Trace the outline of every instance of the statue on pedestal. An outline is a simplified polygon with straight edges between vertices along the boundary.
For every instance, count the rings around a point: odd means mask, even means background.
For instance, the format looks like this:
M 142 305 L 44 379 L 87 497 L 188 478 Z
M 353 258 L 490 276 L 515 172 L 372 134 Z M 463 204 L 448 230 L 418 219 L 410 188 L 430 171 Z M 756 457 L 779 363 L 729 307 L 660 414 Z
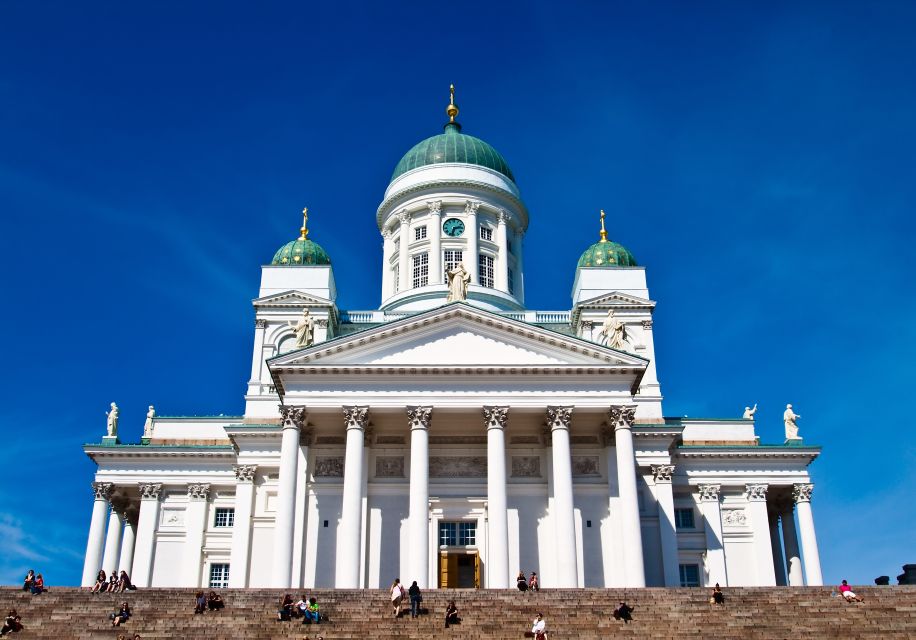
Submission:
M 117 436 L 119 414 L 119 410 L 115 402 L 112 402 L 110 406 L 110 411 L 106 412 L 107 420 L 107 437 L 112 438 L 116 438 Z
M 786 437 L 786 440 L 802 440 L 798 435 L 799 429 L 798 431 L 797 421 L 802 416 L 795 414 L 792 408 L 792 404 L 787 404 L 784 414 L 784 421 Z
M 744 412 L 742 418 L 747 419 L 753 420 L 755 414 L 757 410 L 757 403 L 755 403 L 753 408 L 745 407 Z
M 291 322 L 286 323 L 294 329 L 296 338 L 296 347 L 298 348 L 310 346 L 314 340 L 314 321 L 310 316 L 308 308 L 304 308 L 302 316 L 295 325 Z
M 626 346 L 627 340 L 626 327 L 624 323 L 615 318 L 613 309 L 609 309 L 606 317 L 604 321 L 599 335 L 604 337 L 604 344 L 612 349 L 623 350 Z
M 150 405 L 147 412 L 143 435 L 144 438 L 150 438 L 152 435 L 153 424 L 153 420 L 155 417 L 155 410 L 153 405 Z
M 446 302 L 463 301 L 467 299 L 467 290 L 470 279 L 470 275 L 466 270 L 463 263 L 458 263 L 455 267 L 447 272 L 448 282 L 448 294 Z

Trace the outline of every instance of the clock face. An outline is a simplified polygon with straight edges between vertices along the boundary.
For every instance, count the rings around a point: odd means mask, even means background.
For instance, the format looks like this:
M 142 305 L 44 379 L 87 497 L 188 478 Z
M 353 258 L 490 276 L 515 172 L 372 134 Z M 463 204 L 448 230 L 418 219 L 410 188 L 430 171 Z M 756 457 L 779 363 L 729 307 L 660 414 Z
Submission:
M 462 235 L 465 229 L 464 223 L 460 219 L 453 218 L 446 220 L 443 224 L 443 230 L 446 235 L 453 237 L 458 237 Z

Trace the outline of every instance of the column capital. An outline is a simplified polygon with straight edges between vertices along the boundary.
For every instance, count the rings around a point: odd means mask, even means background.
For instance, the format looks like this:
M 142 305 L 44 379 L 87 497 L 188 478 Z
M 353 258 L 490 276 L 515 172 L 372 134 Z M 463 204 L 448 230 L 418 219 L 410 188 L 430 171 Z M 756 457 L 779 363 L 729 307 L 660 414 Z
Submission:
M 257 465 L 236 465 L 234 468 L 235 475 L 238 483 L 253 483 L 255 474 L 257 470 Z
M 432 407 L 428 406 L 408 406 L 406 409 L 410 430 L 422 429 L 425 430 L 429 428 L 431 420 Z
M 162 490 L 163 485 L 160 483 L 139 483 L 138 486 L 140 494 L 141 500 L 159 500 Z
M 368 425 L 369 415 L 369 406 L 343 406 L 343 411 L 345 418 L 345 426 L 346 430 L 354 429 L 365 430 Z
M 505 225 L 508 220 L 509 216 L 507 212 L 501 208 L 496 209 L 496 215 L 498 223 L 499 224 Z
M 260 329 L 265 329 L 267 326 L 267 320 L 263 318 L 256 318 L 255 321 L 255 328 Z
M 109 501 L 114 489 L 114 484 L 107 482 L 92 482 L 91 486 L 96 500 L 102 500 Z
M 283 429 L 293 428 L 298 430 L 305 426 L 307 418 L 307 410 L 305 406 L 284 405 L 282 403 L 279 408 L 283 422 Z
M 634 403 L 633 405 L 611 405 L 608 414 L 608 418 L 609 422 L 615 431 L 622 429 L 630 429 L 635 421 L 635 412 L 637 407 Z
M 187 491 L 189 499 L 193 501 L 205 501 L 208 499 L 210 491 L 210 483 L 196 483 L 187 485 Z
M 571 423 L 571 418 L 573 410 L 573 406 L 548 406 L 546 412 L 547 419 L 545 424 L 550 432 L 555 430 L 562 429 L 568 430 Z
M 793 500 L 795 503 L 804 502 L 810 502 L 814 486 L 812 483 L 793 484 L 792 495 Z
M 470 200 L 466 200 L 465 213 L 467 214 L 476 215 L 480 205 L 480 201 Z
M 381 234 L 383 238 L 385 241 L 389 240 L 392 236 L 393 235 L 393 231 L 387 228 L 387 227 L 382 230 Z
M 402 209 L 397 215 L 398 219 L 402 225 L 406 225 L 411 221 L 411 215 L 406 209 Z
M 442 200 L 436 200 L 434 201 L 427 201 L 426 203 L 430 214 L 436 216 L 440 215 Z
M 767 484 L 746 484 L 746 499 L 750 502 L 764 502 L 766 501 L 768 486 Z
M 483 412 L 487 430 L 494 429 L 504 429 L 507 423 L 509 407 L 507 406 L 483 406 Z
M 717 484 L 699 484 L 697 487 L 701 502 L 718 502 L 720 493 L 721 485 Z
M 675 467 L 674 465 L 651 465 L 651 470 L 656 484 L 661 483 L 671 483 Z

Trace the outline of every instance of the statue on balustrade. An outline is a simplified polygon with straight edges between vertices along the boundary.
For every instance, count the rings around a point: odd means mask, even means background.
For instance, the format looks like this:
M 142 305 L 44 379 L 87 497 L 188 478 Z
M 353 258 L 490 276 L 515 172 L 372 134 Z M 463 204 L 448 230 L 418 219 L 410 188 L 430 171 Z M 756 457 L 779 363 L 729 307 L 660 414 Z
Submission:
M 148 438 L 152 436 L 153 425 L 153 421 L 155 417 L 155 410 L 153 405 L 149 405 L 148 411 L 144 427 L 143 437 Z
M 113 438 L 117 437 L 118 424 L 119 418 L 119 410 L 115 402 L 112 402 L 110 406 L 110 411 L 106 412 L 107 420 L 107 437 Z
M 745 419 L 753 420 L 754 416 L 757 411 L 757 403 L 755 403 L 753 408 L 745 406 L 744 412 L 742 418 Z
M 798 434 L 799 430 L 797 424 L 797 420 L 801 418 L 801 415 L 795 414 L 792 408 L 792 404 L 787 404 L 784 414 L 784 419 L 786 440 L 801 440 Z
M 455 267 L 447 272 L 448 280 L 448 290 L 447 303 L 459 301 L 463 301 L 467 299 L 467 290 L 470 279 L 470 275 L 466 270 L 463 263 L 458 263 Z

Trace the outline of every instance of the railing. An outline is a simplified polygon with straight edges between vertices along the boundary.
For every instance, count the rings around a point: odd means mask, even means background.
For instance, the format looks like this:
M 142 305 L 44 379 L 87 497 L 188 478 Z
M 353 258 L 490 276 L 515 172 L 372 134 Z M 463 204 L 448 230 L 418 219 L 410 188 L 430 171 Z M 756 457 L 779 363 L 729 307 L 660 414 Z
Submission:
M 540 311 L 530 310 L 528 311 L 514 311 L 498 313 L 506 318 L 534 324 L 569 324 L 571 320 L 571 311 Z M 379 310 L 358 310 L 356 311 L 340 311 L 340 319 L 341 323 L 356 324 L 377 324 L 394 321 L 415 314 L 403 313 L 389 313 Z

